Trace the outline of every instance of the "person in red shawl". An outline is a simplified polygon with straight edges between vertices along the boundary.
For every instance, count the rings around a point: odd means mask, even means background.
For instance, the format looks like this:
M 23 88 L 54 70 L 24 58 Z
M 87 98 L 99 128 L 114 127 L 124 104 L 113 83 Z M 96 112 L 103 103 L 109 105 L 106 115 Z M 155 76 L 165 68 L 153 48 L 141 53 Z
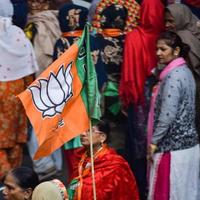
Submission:
M 163 29 L 164 25 L 164 6 L 161 0 L 144 0 L 141 6 L 141 13 L 140 26 L 136 28 L 131 32 L 127 34 L 125 39 L 124 54 L 124 58 L 121 79 L 120 93 L 122 100 L 126 107 L 132 103 L 137 104 L 141 104 L 144 100 L 144 87 L 146 79 L 151 74 L 151 70 L 156 66 L 157 60 L 155 55 L 156 49 L 156 42 L 158 37 Z
M 95 173 L 96 195 L 97 200 L 139 200 L 139 197 L 136 182 L 133 174 L 127 162 L 111 148 L 106 144 L 109 135 L 110 129 L 108 123 L 104 121 L 99 121 L 92 129 L 93 144 L 94 152 L 94 167 Z M 68 186 L 68 192 L 69 200 L 92 200 L 93 196 L 92 179 L 91 166 L 90 147 L 89 132 L 85 132 L 81 134 L 81 142 L 83 146 L 75 152 L 77 156 L 75 160 L 78 163 L 74 163 L 74 167 L 73 172 L 70 183 Z
M 126 35 L 124 49 L 124 53 L 122 69 L 119 92 L 124 108 L 126 108 L 128 112 L 128 128 L 125 145 L 126 157 L 135 174 L 138 185 L 140 191 L 141 199 L 145 199 L 146 183 L 146 146 L 147 148 L 146 139 L 147 141 L 146 130 L 149 107 L 146 94 L 150 93 L 150 83 L 152 84 L 152 81 L 148 83 L 145 89 L 145 85 L 147 78 L 151 76 L 153 67 L 154 69 L 157 65 L 156 50 L 156 42 L 160 34 L 164 28 L 164 5 L 162 0 L 143 0 L 141 7 L 140 25 Z

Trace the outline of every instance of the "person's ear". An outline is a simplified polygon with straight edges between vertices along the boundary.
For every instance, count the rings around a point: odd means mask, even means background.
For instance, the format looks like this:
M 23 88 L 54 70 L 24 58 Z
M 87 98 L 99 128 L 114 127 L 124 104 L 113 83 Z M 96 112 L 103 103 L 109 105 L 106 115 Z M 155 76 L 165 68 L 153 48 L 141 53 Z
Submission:
M 25 190 L 24 193 L 24 199 L 26 200 L 30 200 L 32 195 L 33 190 L 30 188 L 29 188 Z
M 174 56 L 178 57 L 180 53 L 180 47 L 176 47 L 174 50 Z

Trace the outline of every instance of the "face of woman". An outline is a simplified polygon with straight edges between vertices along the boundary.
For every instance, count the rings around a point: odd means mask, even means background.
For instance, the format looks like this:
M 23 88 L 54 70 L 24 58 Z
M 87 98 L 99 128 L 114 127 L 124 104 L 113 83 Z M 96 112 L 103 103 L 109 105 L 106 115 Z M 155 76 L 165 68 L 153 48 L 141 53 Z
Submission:
M 167 64 L 169 63 L 177 57 L 178 53 L 178 52 L 169 46 L 167 45 L 165 41 L 161 39 L 162 40 L 158 40 L 157 45 L 157 56 L 160 64 Z
M 5 188 L 3 191 L 3 195 L 5 200 L 30 200 L 31 195 L 30 192 L 23 189 L 17 184 L 15 179 L 13 175 L 12 174 L 8 174 L 5 178 L 4 182 Z
M 33 14 L 44 10 L 48 10 L 49 8 L 49 2 L 46 0 L 28 0 L 27 3 L 28 1 L 28 6 L 30 10 L 31 13 Z
M 95 126 L 93 126 L 92 131 L 92 136 L 93 146 L 97 146 L 102 144 L 106 139 L 106 134 L 102 133 L 104 132 L 99 131 L 97 127 Z M 90 140 L 89 131 L 87 131 L 83 133 L 80 136 L 81 142 L 83 146 L 88 147 L 89 147 L 90 143 Z
M 165 29 L 168 31 L 175 31 L 176 27 L 175 26 L 175 22 L 174 18 L 171 14 L 171 13 L 167 11 L 166 13 L 165 11 Z

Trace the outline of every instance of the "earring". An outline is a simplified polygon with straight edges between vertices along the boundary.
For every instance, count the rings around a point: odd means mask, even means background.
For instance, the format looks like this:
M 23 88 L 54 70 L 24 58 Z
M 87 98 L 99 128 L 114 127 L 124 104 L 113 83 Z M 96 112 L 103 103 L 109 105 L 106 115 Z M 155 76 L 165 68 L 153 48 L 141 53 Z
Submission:
M 175 55 L 177 58 L 178 54 L 179 53 L 174 53 L 174 57 Z

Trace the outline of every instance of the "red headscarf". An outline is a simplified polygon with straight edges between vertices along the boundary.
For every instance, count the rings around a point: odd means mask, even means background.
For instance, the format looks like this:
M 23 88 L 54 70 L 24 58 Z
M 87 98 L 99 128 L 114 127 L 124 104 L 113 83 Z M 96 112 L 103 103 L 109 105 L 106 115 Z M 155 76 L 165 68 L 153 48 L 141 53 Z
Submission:
M 121 79 L 120 86 L 120 94 L 123 104 L 127 107 L 131 103 L 137 104 L 144 102 L 144 86 L 147 76 L 151 75 L 151 70 L 155 67 L 157 63 L 156 54 L 156 42 L 158 38 L 160 33 L 164 28 L 164 6 L 160 0 L 144 0 L 141 6 L 141 17 L 140 26 L 135 29 L 131 32 L 127 34 L 125 39 L 124 54 L 124 59 L 122 69 Z

